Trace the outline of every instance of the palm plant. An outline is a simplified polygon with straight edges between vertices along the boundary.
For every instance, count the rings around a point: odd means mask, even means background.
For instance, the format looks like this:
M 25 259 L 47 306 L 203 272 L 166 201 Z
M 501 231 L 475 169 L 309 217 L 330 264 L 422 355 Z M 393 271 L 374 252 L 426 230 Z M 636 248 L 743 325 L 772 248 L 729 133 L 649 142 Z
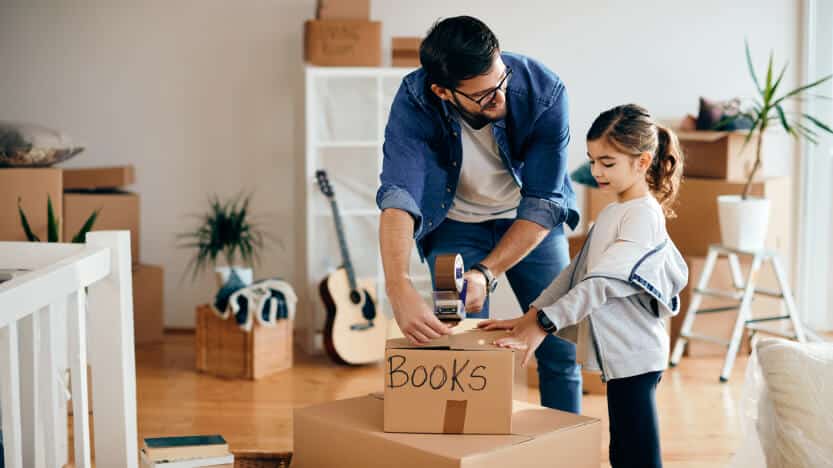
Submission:
M 808 100 L 812 98 L 830 98 L 806 93 L 810 90 L 830 80 L 833 75 L 829 75 L 807 84 L 800 86 L 777 97 L 788 63 L 783 66 L 776 77 L 774 73 L 773 62 L 774 55 L 771 51 L 765 77 L 762 87 L 753 65 L 749 45 L 745 40 L 746 60 L 749 72 L 758 94 L 748 109 L 717 123 L 718 129 L 735 120 L 742 117 L 748 118 L 753 123 L 746 136 L 745 145 L 755 137 L 755 163 L 747 178 L 742 197 L 745 201 L 749 197 L 752 183 L 761 166 L 762 146 L 763 135 L 771 124 L 780 124 L 784 131 L 795 138 L 804 137 L 813 144 L 817 143 L 821 132 L 833 134 L 830 126 L 819 119 L 804 112 L 789 112 L 784 110 L 784 103 L 793 100 Z
M 259 262 L 259 253 L 264 245 L 265 234 L 253 220 L 249 210 L 251 195 L 244 196 L 238 195 L 224 202 L 216 194 L 209 199 L 210 208 L 208 212 L 200 216 L 200 224 L 193 230 L 179 234 L 180 247 L 197 249 L 186 269 L 192 271 L 194 277 L 208 265 L 216 265 L 218 257 L 223 257 L 228 267 L 233 267 L 238 256 L 249 267 Z
M 50 195 L 47 198 L 47 242 L 58 242 L 60 237 L 60 219 L 55 215 Z M 18 197 L 18 210 L 22 228 L 29 242 L 40 242 L 40 238 L 33 232 L 24 211 L 22 207 L 22 199 Z M 73 243 L 84 243 L 87 233 L 92 229 L 100 210 L 96 210 L 91 214 L 71 241 Z

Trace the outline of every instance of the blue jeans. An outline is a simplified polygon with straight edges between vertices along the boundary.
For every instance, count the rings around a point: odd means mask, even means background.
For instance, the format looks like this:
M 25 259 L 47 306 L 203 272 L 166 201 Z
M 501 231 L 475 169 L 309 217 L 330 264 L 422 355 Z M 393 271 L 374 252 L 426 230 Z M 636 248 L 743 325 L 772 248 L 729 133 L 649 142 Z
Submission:
M 576 345 L 553 335 L 548 335 L 535 354 L 537 359 L 542 406 L 577 413 L 581 411 L 581 377 L 580 368 L 576 363 Z M 433 277 L 434 260 L 438 254 L 461 253 L 466 269 L 483 260 L 495 247 L 515 220 L 509 219 L 494 220 L 480 223 L 464 223 L 447 219 L 426 237 L 425 254 Z M 531 303 L 570 262 L 568 244 L 561 225 L 557 225 L 534 250 L 506 273 L 506 277 L 523 311 L 527 311 Z M 487 301 L 480 313 L 469 313 L 468 317 L 485 318 L 489 315 Z

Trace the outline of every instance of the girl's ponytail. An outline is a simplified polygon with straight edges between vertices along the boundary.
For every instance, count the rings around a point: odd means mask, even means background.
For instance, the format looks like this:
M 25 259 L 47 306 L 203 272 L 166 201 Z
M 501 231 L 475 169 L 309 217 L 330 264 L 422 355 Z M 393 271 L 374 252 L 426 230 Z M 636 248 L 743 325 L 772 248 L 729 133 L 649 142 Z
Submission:
M 677 136 L 669 129 L 659 124 L 655 124 L 657 133 L 657 148 L 647 175 L 648 185 L 661 205 L 667 218 L 677 217 L 671 206 L 677 197 L 682 178 L 684 158 Z

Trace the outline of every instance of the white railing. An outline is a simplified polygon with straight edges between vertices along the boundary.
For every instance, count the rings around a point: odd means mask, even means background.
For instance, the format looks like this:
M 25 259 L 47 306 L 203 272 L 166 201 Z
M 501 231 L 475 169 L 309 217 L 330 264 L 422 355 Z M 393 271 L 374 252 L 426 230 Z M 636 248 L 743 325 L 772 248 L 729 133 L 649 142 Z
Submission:
M 88 361 L 92 372 L 92 412 L 95 427 L 94 442 L 96 466 L 137 468 L 137 435 L 130 240 L 128 231 L 102 231 L 88 233 L 85 244 L 60 244 L 0 242 L 0 270 L 25 270 L 0 284 L 0 408 L 6 468 L 61 467 L 67 460 L 67 421 L 65 369 L 70 369 L 73 420 L 74 462 L 76 468 L 91 467 L 91 444 L 87 380 Z

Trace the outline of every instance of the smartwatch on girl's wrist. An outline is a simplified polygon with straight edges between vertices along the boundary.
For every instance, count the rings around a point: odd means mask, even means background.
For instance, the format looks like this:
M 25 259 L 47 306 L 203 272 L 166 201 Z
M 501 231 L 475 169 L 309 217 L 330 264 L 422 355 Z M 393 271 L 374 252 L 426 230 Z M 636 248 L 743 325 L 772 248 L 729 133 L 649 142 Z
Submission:
M 547 333 L 554 333 L 557 329 L 556 325 L 549 319 L 543 310 L 539 309 L 537 312 L 537 322 L 540 327 Z

